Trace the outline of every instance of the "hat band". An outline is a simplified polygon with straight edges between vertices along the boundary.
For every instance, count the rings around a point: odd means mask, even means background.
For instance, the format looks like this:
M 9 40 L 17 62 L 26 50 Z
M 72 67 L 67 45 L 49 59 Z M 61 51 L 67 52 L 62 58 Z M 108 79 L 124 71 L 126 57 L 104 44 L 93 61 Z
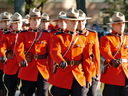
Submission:
M 124 22 L 124 20 L 115 20 L 117 21 L 113 21 L 116 22 Z
M 78 19 L 79 17 L 68 16 L 66 17 L 71 18 Z
M 1 18 L 4 19 L 10 19 L 8 18 Z
M 30 15 L 30 17 L 40 17 L 37 15 Z
M 48 19 L 41 18 L 43 19 L 40 20 L 47 20 L 48 22 Z
M 13 20 L 13 22 L 18 21 L 22 21 L 20 20 Z

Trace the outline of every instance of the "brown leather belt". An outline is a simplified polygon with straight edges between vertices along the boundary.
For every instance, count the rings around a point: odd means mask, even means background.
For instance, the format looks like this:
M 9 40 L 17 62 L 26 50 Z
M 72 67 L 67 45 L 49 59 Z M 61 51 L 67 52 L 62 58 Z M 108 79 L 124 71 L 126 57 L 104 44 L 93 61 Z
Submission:
M 35 60 L 39 59 L 43 59 L 47 58 L 47 55 L 39 55 L 35 54 L 34 57 Z
M 82 63 L 82 60 L 78 61 L 73 61 L 75 60 L 68 61 L 67 59 L 67 63 L 72 66 L 74 65 L 78 65 L 78 64 Z

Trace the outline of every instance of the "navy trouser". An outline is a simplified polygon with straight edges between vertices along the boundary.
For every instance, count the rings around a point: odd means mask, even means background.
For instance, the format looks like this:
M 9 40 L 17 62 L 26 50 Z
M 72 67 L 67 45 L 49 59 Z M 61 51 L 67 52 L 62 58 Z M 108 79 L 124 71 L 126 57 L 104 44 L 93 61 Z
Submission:
M 116 86 L 118 85 L 105 84 L 104 86 L 103 93 L 102 91 L 103 96 L 128 96 L 128 80 L 126 77 L 125 86 Z
M 23 94 L 26 96 L 32 96 L 35 91 L 36 87 L 37 89 L 37 96 L 47 96 L 48 91 L 49 87 L 49 84 L 46 79 L 43 78 L 40 73 L 38 73 L 38 77 L 37 81 L 34 82 L 34 81 L 21 80 L 21 84 L 22 83 L 20 90 L 22 95 Z
M 76 80 L 75 78 L 73 81 L 72 88 L 71 89 L 67 89 L 54 86 L 51 87 L 50 92 L 53 96 L 69 96 L 69 94 L 72 96 L 87 96 L 87 93 L 89 89 L 87 88 L 86 87 L 86 86 L 81 87 L 77 81 Z
M 17 88 L 17 83 L 19 78 L 17 77 L 18 73 L 17 71 L 17 73 L 13 75 L 9 75 L 5 74 L 4 77 L 4 82 L 7 93 L 5 94 L 9 94 L 6 96 L 14 96 Z
M 4 88 L 4 84 L 2 80 L 3 78 L 2 79 L 3 75 L 3 70 L 0 70 L 0 90 L 3 90 Z
M 92 85 L 89 89 L 89 93 L 88 91 L 87 96 L 96 96 L 96 90 L 99 80 L 98 80 L 94 77 L 92 77 Z

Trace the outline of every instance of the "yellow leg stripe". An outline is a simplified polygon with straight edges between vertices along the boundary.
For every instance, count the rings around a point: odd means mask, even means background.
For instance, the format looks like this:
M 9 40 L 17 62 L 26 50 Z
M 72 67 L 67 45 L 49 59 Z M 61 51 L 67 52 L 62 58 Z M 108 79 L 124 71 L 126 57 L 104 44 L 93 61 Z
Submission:
M 53 96 L 51 93 L 51 89 L 53 85 L 51 83 L 49 86 L 49 93 Z
M 105 83 L 101 83 L 100 92 L 101 90 L 101 96 L 103 96 L 102 92 L 103 93 Z
M 5 84 L 4 82 L 4 85 L 4 86 L 6 90 L 7 91 L 6 96 L 8 96 L 8 92 L 9 93 L 8 89 Z M 4 78 L 5 74 L 3 74 L 2 79 L 3 83 L 4 81 Z
M 20 89 L 22 85 L 22 80 L 20 78 L 20 83 L 19 83 L 18 88 L 20 91 Z

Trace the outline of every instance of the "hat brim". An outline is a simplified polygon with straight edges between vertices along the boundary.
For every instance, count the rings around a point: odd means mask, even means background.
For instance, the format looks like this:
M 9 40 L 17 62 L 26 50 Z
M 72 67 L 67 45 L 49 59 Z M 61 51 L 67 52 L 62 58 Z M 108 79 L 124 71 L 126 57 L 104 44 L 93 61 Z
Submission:
M 67 16 L 61 16 L 59 17 L 63 19 L 74 20 L 85 20 L 85 19 L 81 17 L 77 18 L 71 18 Z
M 84 17 L 86 18 L 80 17 L 83 18 L 85 20 L 93 19 L 90 17 Z
M 40 20 L 43 21 L 50 22 L 50 20 L 46 20 L 42 19 Z
M 59 18 L 61 19 L 56 19 L 51 22 L 56 22 L 60 20 L 64 20 L 64 18 Z
M 106 23 L 108 24 L 112 24 L 119 23 L 123 23 L 128 22 L 128 21 L 123 21 L 121 22 L 116 22 Z
M 26 20 L 27 19 L 23 19 L 19 21 L 11 21 L 8 23 L 13 23 L 22 22 Z

